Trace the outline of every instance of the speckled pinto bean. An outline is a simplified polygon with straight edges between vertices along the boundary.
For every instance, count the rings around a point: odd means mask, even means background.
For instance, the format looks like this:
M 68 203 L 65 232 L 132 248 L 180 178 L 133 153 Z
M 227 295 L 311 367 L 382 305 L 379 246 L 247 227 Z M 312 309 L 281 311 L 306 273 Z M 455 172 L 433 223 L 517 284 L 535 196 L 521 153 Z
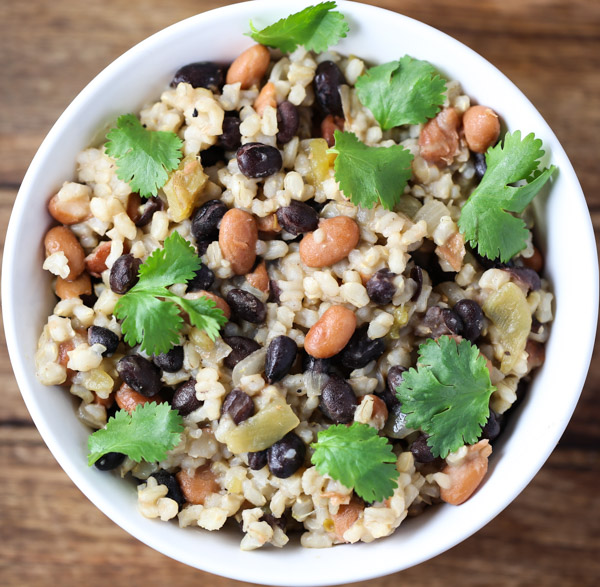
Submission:
M 241 89 L 243 90 L 259 84 L 266 72 L 270 61 L 270 54 L 267 48 L 262 45 L 258 44 L 251 47 L 239 55 L 232 63 L 227 73 L 226 80 L 227 84 L 241 83 Z
M 95 277 L 100 277 L 102 272 L 107 269 L 106 263 L 106 259 L 110 253 L 111 249 L 111 241 L 103 241 L 87 256 L 85 258 L 85 265 L 88 272 Z
M 353 219 L 345 216 L 337 216 L 337 217 L 321 220 L 317 230 L 305 235 L 300 244 L 299 250 L 302 261 L 307 267 L 318 268 L 330 266 L 346 257 L 357 245 L 360 235 L 359 227 Z
M 500 131 L 500 124 L 498 116 L 492 109 L 484 106 L 476 105 L 469 108 L 463 115 L 463 123 L 465 138 L 470 150 L 477 153 L 482 153 L 486 152 L 488 148 L 494 145 L 498 139 Z
M 273 108 L 277 108 L 276 94 L 276 90 L 275 85 L 271 82 L 269 82 L 264 85 L 256 99 L 253 106 L 256 112 L 261 116 L 262 116 L 266 108 L 270 105 Z
M 56 295 L 63 300 L 79 297 L 82 295 L 89 295 L 92 293 L 92 289 L 90 277 L 87 273 L 82 273 L 79 277 L 72 281 L 67 281 L 58 276 L 55 286 Z
M 142 405 L 149 402 L 155 402 L 159 403 L 162 401 L 159 395 L 147 397 L 135 391 L 124 382 L 115 394 L 115 399 L 119 408 L 128 412 L 131 413 L 136 409 L 138 405 Z
M 64 226 L 58 226 L 49 230 L 46 235 L 44 241 L 45 250 L 47 256 L 57 253 L 62 252 L 67 259 L 70 271 L 66 278 L 67 281 L 72 281 L 78 277 L 83 271 L 85 267 L 85 253 L 75 234 L 68 228 Z
M 253 215 L 245 211 L 234 208 L 227 211 L 221 221 L 219 232 L 219 245 L 223 255 L 231 264 L 231 268 L 236 275 L 243 275 L 249 272 L 254 265 L 256 257 L 256 245 L 258 238 L 258 230 L 256 221 Z
M 52 217 L 62 224 L 70 225 L 82 222 L 91 216 L 90 210 L 89 198 L 85 197 L 86 198 L 69 199 L 62 197 L 60 192 L 52 197 L 48 204 L 48 210 Z
M 216 476 L 212 471 L 209 464 L 196 469 L 192 475 L 183 469 L 175 475 L 187 503 L 203 505 L 207 497 L 212 493 L 218 493 L 221 488 L 217 481 Z
M 459 505 L 463 503 L 473 494 L 484 478 L 488 469 L 488 457 L 492 452 L 492 448 L 486 438 L 473 445 L 467 447 L 468 452 L 463 462 L 457 465 L 447 465 L 442 472 L 450 477 L 450 486 L 447 488 L 441 487 L 440 494 L 441 499 L 453 505 Z
M 460 122 L 460 117 L 454 108 L 446 108 L 437 114 L 436 117 L 428 121 L 423 128 L 419 137 L 420 154 L 422 158 L 429 162 L 439 165 L 447 165 L 452 163 L 454 156 L 458 153 L 459 145 L 458 129 Z
M 305 338 L 304 347 L 307 353 L 316 358 L 322 359 L 332 357 L 341 351 L 349 341 L 353 334 L 356 328 L 356 318 L 354 313 L 343 306 L 331 306 L 310 329 Z
M 200 291 L 191 292 L 185 295 L 185 298 L 191 300 L 198 299 L 201 297 L 205 297 L 211 300 L 215 303 L 216 307 L 222 310 L 226 318 L 230 320 L 231 314 L 231 309 L 227 302 L 222 298 L 214 293 L 203 290 L 198 290 Z

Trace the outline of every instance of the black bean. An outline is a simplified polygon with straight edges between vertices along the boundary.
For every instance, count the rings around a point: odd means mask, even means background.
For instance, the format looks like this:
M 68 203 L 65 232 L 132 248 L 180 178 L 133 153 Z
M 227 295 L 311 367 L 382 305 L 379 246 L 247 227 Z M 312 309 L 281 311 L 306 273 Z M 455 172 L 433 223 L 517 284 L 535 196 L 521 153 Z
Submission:
M 352 369 L 359 369 L 364 367 L 370 362 L 379 358 L 385 350 L 385 343 L 383 338 L 371 339 L 367 336 L 368 324 L 364 324 L 355 331 L 347 345 L 339 354 L 338 359 L 345 368 Z
M 501 431 L 501 416 L 497 415 L 494 411 L 490 410 L 488 419 L 486 423 L 483 427 L 480 439 L 487 439 L 491 441 L 495 440 L 499 435 Z
M 281 290 L 276 280 L 271 279 L 269 282 L 269 295 L 268 302 L 273 302 L 279 304 L 280 300 Z
M 125 459 L 125 455 L 121 453 L 115 452 L 109 452 L 101 457 L 94 463 L 96 467 L 100 470 L 105 471 L 114 469 L 120 465 Z
M 410 278 L 414 280 L 417 285 L 415 291 L 411 297 L 411 301 L 416 301 L 419 297 L 422 291 L 423 281 L 423 271 L 421 267 L 415 264 L 410 271 Z
M 289 432 L 280 440 L 267 449 L 267 456 L 269 468 L 271 472 L 275 477 L 282 478 L 287 478 L 294 474 L 304 463 L 306 452 L 306 446 L 300 437 L 293 432 Z
M 162 353 L 155 356 L 152 359 L 155 365 L 164 371 L 172 373 L 178 371 L 183 367 L 184 353 L 183 346 L 177 345 L 179 346 L 175 346 L 166 353 Z
M 208 246 L 214 241 L 206 240 L 199 240 L 201 241 L 196 241 L 196 245 L 198 254 L 199 256 L 203 256 L 207 252 Z
M 291 234 L 297 235 L 316 230 L 319 222 L 319 217 L 317 212 L 310 206 L 305 203 L 294 200 L 288 206 L 282 207 L 277 210 L 276 214 L 278 221 L 282 228 Z
M 126 384 L 137 392 L 147 397 L 151 397 L 159 393 L 161 388 L 161 370 L 150 361 L 138 355 L 128 355 L 119 360 L 117 364 L 117 371 L 120 377 Z
M 317 373 L 323 373 L 328 374 L 331 369 L 331 359 L 322 359 L 316 358 L 307 353 L 303 349 L 302 360 L 302 368 L 303 372 L 310 371 Z
M 131 254 L 123 254 L 114 263 L 111 269 L 110 274 L 109 281 L 111 289 L 114 293 L 120 294 L 124 294 L 136 284 L 139 279 L 138 272 L 142 261 Z
M 422 463 L 427 463 L 432 462 L 435 458 L 432 453 L 431 449 L 427 443 L 428 436 L 425 434 L 420 434 L 414 442 L 410 445 L 410 450 L 414 457 L 415 461 Z
M 110 357 L 116 351 L 120 341 L 119 337 L 112 331 L 106 328 L 98 326 L 91 326 L 88 330 L 88 342 L 90 346 L 94 344 L 100 344 L 106 347 L 106 350 L 101 355 L 105 357 Z
M 394 278 L 398 275 L 385 268 L 376 272 L 367 282 L 366 287 L 368 295 L 371 301 L 379 305 L 389 304 L 395 294 L 397 289 L 393 282 Z
M 249 338 L 241 336 L 232 336 L 228 337 L 222 337 L 225 343 L 232 348 L 231 353 L 223 361 L 226 367 L 232 369 L 241 361 L 254 352 L 261 348 L 260 344 Z
M 139 212 L 139 216 L 134 222 L 137 227 L 142 227 L 147 225 L 152 219 L 154 213 L 163 209 L 163 202 L 158 196 L 154 196 L 147 199 L 145 203 L 140 207 Z
M 214 283 L 215 276 L 211 269 L 206 265 L 202 264 L 199 270 L 195 272 L 194 276 L 187 284 L 187 292 L 206 291 L 210 289 Z
M 165 386 L 161 388 L 160 394 L 160 398 L 162 398 L 162 400 L 172 406 L 172 402 L 175 391 L 172 387 Z
M 265 362 L 265 373 L 269 383 L 274 383 L 280 381 L 290 370 L 296 357 L 298 348 L 296 342 L 289 337 L 283 335 L 273 338 L 268 347 Z
M 255 410 L 254 402 L 250 396 L 241 390 L 236 388 L 231 391 L 225 398 L 222 405 L 221 410 L 221 415 L 229 414 L 236 425 L 237 425 L 251 417 L 254 414 Z
M 155 478 L 158 484 L 166 486 L 168 490 L 166 497 L 174 500 L 178 505 L 180 509 L 186 502 L 185 498 L 181 490 L 179 483 L 174 475 L 163 469 L 160 470 L 150 475 L 150 476 Z
M 389 411 L 400 403 L 397 397 L 397 393 L 396 388 L 403 382 L 403 375 L 407 370 L 405 367 L 397 365 L 392 367 L 388 370 L 387 379 L 387 384 L 383 391 L 379 392 L 377 395 L 383 399 Z
M 251 452 L 247 453 L 248 463 L 249 468 L 253 470 L 259 470 L 263 468 L 267 465 L 267 449 L 261 451 L 255 452 Z
M 286 530 L 286 518 L 276 518 L 272 513 L 265 512 L 260 519 L 263 521 L 266 521 L 274 530 L 276 526 L 277 527 L 284 531 Z
M 202 402 L 197 399 L 195 389 L 196 381 L 195 379 L 191 379 L 179 385 L 174 394 L 171 403 L 172 408 L 179 411 L 179 412 L 184 417 L 202 406 Z
M 180 68 L 175 74 L 171 83 L 171 87 L 175 87 L 180 83 L 187 83 L 196 88 L 205 88 L 217 93 L 221 89 L 225 82 L 225 66 L 212 62 L 194 62 L 186 65 Z
M 321 110 L 324 115 L 331 114 L 342 117 L 344 116 L 341 98 L 339 89 L 342 84 L 347 84 L 344 76 L 338 66 L 333 61 L 324 61 L 318 65 L 313 83 L 316 101 Z
M 506 262 L 503 262 L 498 258 L 491 259 L 487 257 L 481 255 L 474 249 L 468 246 L 468 249 L 478 262 L 482 268 L 487 269 L 493 268 L 502 269 L 506 269 L 514 266 L 514 261 L 510 260 Z
M 219 136 L 217 144 L 227 151 L 237 150 L 240 146 L 241 142 L 240 124 L 241 122 L 239 117 L 229 116 L 224 118 L 222 128 L 222 135 Z
M 320 408 L 324 415 L 336 423 L 348 423 L 353 421 L 356 407 L 359 404 L 352 388 L 346 380 L 336 375 L 332 375 L 322 389 L 320 404 Z
M 401 439 L 407 435 L 406 418 L 406 414 L 403 413 L 401 404 L 399 402 L 389 410 L 388 417 L 383 432 L 387 436 L 391 438 Z
M 509 267 L 507 270 L 516 280 L 524 284 L 529 290 L 536 291 L 541 288 L 541 279 L 536 271 L 527 267 Z
M 296 135 L 299 125 L 299 115 L 296 106 L 287 100 L 277 106 L 277 112 L 278 132 L 276 136 L 277 140 L 280 144 L 286 144 Z
M 480 182 L 487 169 L 487 166 L 485 157 L 485 153 L 472 153 L 476 177 Z
M 462 299 L 455 304 L 453 310 L 461 319 L 463 323 L 462 336 L 471 342 L 475 342 L 481 334 L 484 323 L 484 316 L 481 308 L 476 301 L 468 299 Z
M 214 240 L 218 239 L 219 233 L 219 225 L 228 208 L 224 203 L 219 200 L 210 200 L 205 203 L 194 212 L 191 223 L 191 230 L 192 234 L 197 241 L 204 240 Z
M 430 249 L 430 243 L 433 244 L 432 241 L 426 241 L 420 248 L 410 253 L 410 255 L 415 264 L 421 268 L 421 271 L 426 271 L 431 281 L 433 286 L 449 281 L 455 281 L 456 273 L 443 271 L 439 264 L 439 259 L 435 253 L 433 248 Z
M 219 145 L 214 145 L 204 150 L 200 151 L 199 155 L 203 168 L 211 167 L 222 161 L 226 161 L 225 151 L 224 148 Z
M 427 311 L 423 319 L 422 324 L 417 327 L 418 334 L 431 336 L 436 339 L 443 335 L 461 334 L 463 327 L 462 319 L 453 311 L 446 308 L 441 308 L 437 306 L 432 306 Z
M 236 156 L 239 169 L 242 174 L 249 178 L 263 178 L 272 175 L 280 170 L 282 166 L 282 157 L 280 151 L 274 147 L 257 142 L 250 142 L 240 147 L 237 151 Z
M 266 305 L 251 293 L 237 288 L 233 288 L 226 293 L 226 300 L 231 308 L 232 312 L 238 319 L 242 319 L 252 323 L 259 324 L 264 322 L 266 318 Z

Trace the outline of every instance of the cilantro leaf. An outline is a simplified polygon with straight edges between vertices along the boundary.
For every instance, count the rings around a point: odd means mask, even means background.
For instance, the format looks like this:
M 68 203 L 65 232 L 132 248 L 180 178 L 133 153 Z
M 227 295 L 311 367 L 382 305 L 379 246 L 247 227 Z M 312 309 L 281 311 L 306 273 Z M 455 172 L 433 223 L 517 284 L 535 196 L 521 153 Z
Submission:
M 369 108 L 382 129 L 386 130 L 401 125 L 422 123 L 436 115 L 445 99 L 446 83 L 437 73 L 434 67 L 426 61 L 416 60 L 405 54 L 399 61 L 394 61 L 371 68 L 358 78 L 355 85 L 358 97 L 362 104 Z
M 92 465 L 105 454 L 112 452 L 118 452 L 126 455 L 137 463 L 143 460 L 150 462 L 160 461 L 166 458 L 167 451 L 173 449 L 179 442 L 183 431 L 182 418 L 177 411 L 170 408 L 169 404 L 152 402 L 137 406 L 134 412 L 130 414 L 123 410 L 117 411 L 114 417 L 110 418 L 105 427 L 91 434 L 88 439 L 88 466 Z
M 106 153 L 116 160 L 118 178 L 128 183 L 133 191 L 137 192 L 143 197 L 155 196 L 168 179 L 168 172 L 177 168 L 182 155 L 181 151 L 182 141 L 175 133 L 163 131 L 152 131 L 145 129 L 137 118 L 132 113 L 118 117 L 116 128 L 111 129 L 106 136 L 108 140 L 105 146 Z
M 460 230 L 473 247 L 477 247 L 478 253 L 490 259 L 500 258 L 501 262 L 505 262 L 525 248 L 529 233 L 524 220 L 509 213 L 521 213 L 557 169 L 554 165 L 541 171 L 538 170 L 539 160 L 544 154 L 541 141 L 531 133 L 521 140 L 521 131 L 505 134 L 503 142 L 488 150 L 486 154 L 487 169 L 481 181 L 462 208 L 458 224 Z M 509 185 L 525 179 L 526 184 L 519 186 Z
M 413 158 L 412 154 L 400 144 L 388 147 L 370 147 L 359 141 L 354 133 L 335 130 L 335 146 L 327 151 L 337 154 L 334 165 L 335 177 L 345 195 L 350 198 L 353 204 L 367 208 L 371 208 L 378 203 L 382 204 L 384 208 L 391 210 L 399 200 L 412 173 L 411 165 Z
M 381 501 L 393 495 L 393 491 L 397 486 L 398 473 L 395 466 L 396 458 L 386 438 L 379 436 L 376 429 L 366 424 L 355 422 L 350 426 L 334 425 L 318 433 L 318 441 L 310 445 L 314 450 L 311 461 L 322 475 L 326 474 L 349 488 L 353 488 L 356 494 L 368 502 Z
M 311 51 L 323 52 L 330 46 L 334 45 L 342 38 L 346 37 L 349 28 L 342 14 L 336 11 L 331 11 L 337 6 L 333 0 L 308 7 L 299 12 L 282 19 L 271 25 L 261 30 L 257 30 L 250 21 L 251 32 L 247 34 L 257 42 L 266 46 L 278 48 L 285 53 L 291 53 L 300 45 Z
M 165 287 L 175 284 L 181 284 L 185 283 L 194 277 L 195 272 L 201 268 L 201 261 L 190 242 L 184 238 L 175 230 L 165 241 L 164 249 L 155 249 L 145 262 L 140 268 L 139 275 L 143 282 L 146 289 L 154 287 Z
M 480 355 L 478 348 L 465 339 L 458 343 L 450 336 L 443 336 L 436 340 L 430 339 L 419 347 L 418 369 L 412 368 L 404 374 L 404 380 L 397 389 L 397 396 L 402 404 L 402 410 L 406 415 L 406 426 L 412 428 L 420 428 L 429 435 L 427 442 L 432 450 L 432 455 L 444 458 L 465 444 L 472 444 L 476 442 L 489 416 L 489 399 L 495 388 L 491 383 L 488 369 L 484 357 Z
M 138 281 L 127 293 L 120 297 L 114 309 L 115 316 L 122 321 L 121 326 L 125 342 L 131 346 L 139 343 L 142 350 L 151 355 L 166 352 L 180 340 L 178 334 L 184 323 L 180 310 L 187 312 L 190 322 L 195 326 L 205 330 L 208 336 L 213 340 L 218 336 L 220 328 L 227 320 L 221 309 L 217 308 L 215 302 L 205 297 L 194 300 L 187 300 L 169 291 L 167 287 L 179 283 L 185 283 L 194 277 L 195 272 L 200 269 L 201 262 L 192 245 L 175 231 L 166 239 L 162 250 L 155 250 L 140 268 Z

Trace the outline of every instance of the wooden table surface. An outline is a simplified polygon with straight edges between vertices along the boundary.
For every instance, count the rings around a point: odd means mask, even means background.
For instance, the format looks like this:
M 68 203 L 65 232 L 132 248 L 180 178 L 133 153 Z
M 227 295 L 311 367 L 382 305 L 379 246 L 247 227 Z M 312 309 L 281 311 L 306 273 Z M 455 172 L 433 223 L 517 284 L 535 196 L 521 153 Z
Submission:
M 49 452 L 32 423 L 16 386 L 2 337 L 0 359 L 2 406 L 0 413 L 0 464 L 2 492 L 0 499 L 0 585 L 7 586 L 158 585 L 176 581 L 178 586 L 203 584 L 224 587 L 237 583 L 192 569 L 155 552 L 129 536 L 97 510 L 70 481 Z M 0 237 L 3 242 L 12 204 L 27 167 L 48 130 L 66 106 L 93 77 L 120 54 L 150 34 L 188 16 L 228 3 L 221 0 L 27 0 L 0 1 L 0 76 L 2 108 L 0 119 Z M 368 582 L 374 587 L 386 587 L 401 581 L 408 585 L 479 585 L 600 585 L 600 399 L 597 392 L 600 381 L 600 365 L 595 352 L 586 386 L 571 423 L 548 462 L 516 501 L 480 532 L 445 554 L 401 573 Z M 598 236 L 600 213 L 600 0 L 379 0 L 372 3 L 406 14 L 447 32 L 484 56 L 511 78 L 536 105 L 562 142 L 579 176 Z

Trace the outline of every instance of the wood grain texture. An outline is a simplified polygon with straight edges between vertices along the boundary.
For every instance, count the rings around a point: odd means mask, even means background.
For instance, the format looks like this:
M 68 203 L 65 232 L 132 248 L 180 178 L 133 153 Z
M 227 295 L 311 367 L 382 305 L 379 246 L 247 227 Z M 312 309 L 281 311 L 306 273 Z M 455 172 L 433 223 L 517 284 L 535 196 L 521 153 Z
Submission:
M 197 571 L 162 556 L 127 535 L 86 500 L 58 466 L 32 424 L 13 378 L 3 336 L 0 341 L 0 376 L 2 384 L 2 407 L 0 411 L 0 469 L 3 473 L 3 492 L 0 501 L 0 584 L 4 586 L 40 586 L 56 583 L 67 586 L 112 584 L 158 586 L 177 581 L 178 586 L 201 584 L 228 587 L 239 583 Z M 407 571 L 368 582 L 373 587 L 386 587 L 400 583 L 432 587 L 453 585 L 568 586 L 596 586 L 600 579 L 600 407 L 600 365 L 596 348 L 587 382 L 575 414 L 560 443 L 542 470 L 513 504 L 477 534 L 445 554 Z M 94 75 L 127 49 L 159 29 L 204 10 L 228 3 L 217 0 L 140 1 L 112 0 L 6 0 L 0 4 L 0 56 L 3 111 L 0 120 L 0 237 L 3 242 L 10 210 L 20 182 L 39 144 L 61 112 Z M 564 146 L 578 174 L 590 207 L 597 238 L 600 227 L 600 175 L 597 168 L 600 151 L 600 2 L 589 0 L 380 0 L 369 2 L 419 19 L 459 39 L 491 61 L 512 79 L 540 110 Z

